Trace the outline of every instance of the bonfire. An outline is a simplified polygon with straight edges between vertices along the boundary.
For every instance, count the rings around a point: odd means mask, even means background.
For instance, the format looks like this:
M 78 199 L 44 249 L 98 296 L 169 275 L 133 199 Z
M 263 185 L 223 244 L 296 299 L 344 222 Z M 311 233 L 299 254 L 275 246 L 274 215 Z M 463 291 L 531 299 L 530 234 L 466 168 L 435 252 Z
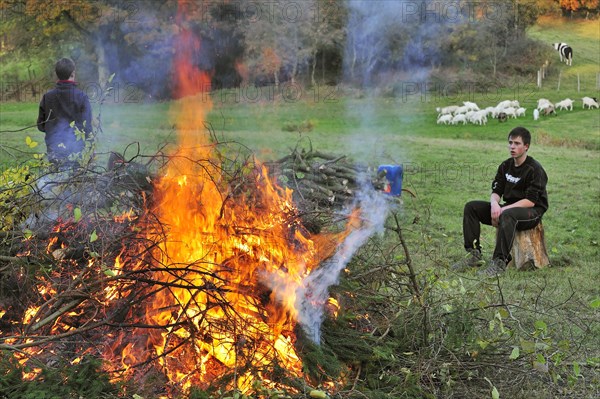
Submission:
M 17 350 L 21 364 L 32 364 L 32 358 L 50 365 L 57 358 L 75 365 L 87 355 L 103 358 L 105 370 L 115 377 L 143 382 L 158 375 L 165 381 L 164 398 L 187 391 L 192 387 L 207 388 L 219 386 L 245 393 L 258 381 L 267 386 L 297 393 L 308 386 L 297 344 L 300 338 L 319 344 L 321 323 L 327 309 L 335 310 L 337 303 L 328 293 L 354 252 L 366 239 L 383 226 L 387 201 L 368 184 L 361 190 L 358 171 L 338 163 L 343 157 L 326 157 L 314 167 L 313 177 L 335 170 L 345 173 L 345 178 L 336 180 L 339 193 L 310 184 L 317 205 L 338 205 L 337 222 L 316 229 L 305 226 L 306 218 L 295 203 L 307 199 L 307 192 L 286 187 L 273 179 L 273 169 L 251 157 L 227 160 L 221 145 L 214 140 L 205 120 L 211 109 L 209 74 L 194 65 L 201 44 L 191 32 L 181 27 L 174 65 L 177 97 L 171 113 L 179 138 L 177 148 L 167 155 L 155 174 L 150 172 L 151 167 L 120 158 L 101 177 L 87 173 L 45 179 L 39 193 L 50 195 L 54 209 L 28 219 L 30 232 L 15 260 L 26 260 L 33 256 L 45 258 L 54 266 L 31 287 L 25 303 L 8 305 L 10 315 L 3 312 L 2 347 Z M 40 367 L 31 367 L 30 379 L 40 372 Z M 369 216 L 364 209 L 378 210 L 376 217 Z M 291 158 L 302 161 L 302 154 L 295 152 Z M 97 211 L 104 204 L 108 210 Z

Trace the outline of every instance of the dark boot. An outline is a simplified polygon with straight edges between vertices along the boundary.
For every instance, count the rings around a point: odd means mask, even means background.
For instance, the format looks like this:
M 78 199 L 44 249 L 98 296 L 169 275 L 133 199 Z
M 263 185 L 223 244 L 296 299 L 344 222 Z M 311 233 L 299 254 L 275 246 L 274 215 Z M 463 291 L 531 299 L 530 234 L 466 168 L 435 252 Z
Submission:
M 456 263 L 451 266 L 451 270 L 456 271 L 461 271 L 465 270 L 469 268 L 476 267 L 482 265 L 483 263 L 481 252 L 477 249 L 471 249 L 467 251 L 467 255 L 463 259 Z

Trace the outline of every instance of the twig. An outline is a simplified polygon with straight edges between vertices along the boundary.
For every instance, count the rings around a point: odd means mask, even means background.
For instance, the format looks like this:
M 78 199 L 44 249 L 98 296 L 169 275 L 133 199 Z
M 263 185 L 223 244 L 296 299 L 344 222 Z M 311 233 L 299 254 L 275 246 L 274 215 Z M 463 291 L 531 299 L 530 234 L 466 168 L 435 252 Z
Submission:
M 109 319 L 107 319 L 91 324 L 87 326 L 76 329 L 60 334 L 49 336 L 43 338 L 37 339 L 31 339 L 27 342 L 20 344 L 0 344 L 0 350 L 17 350 L 26 348 L 39 346 L 46 343 L 59 340 L 75 335 L 81 334 L 85 332 L 99 327 L 108 323 Z M 29 339 L 29 336 L 17 337 L 5 337 L 2 339 Z
M 402 229 L 396 212 L 394 212 L 393 215 L 396 227 L 391 229 L 397 233 L 397 234 L 404 252 L 405 258 L 406 259 L 405 263 L 408 268 L 409 272 L 409 278 L 411 282 L 411 286 L 413 293 L 421 304 L 422 296 L 420 290 L 419 285 L 416 279 L 416 274 L 412 265 L 412 261 L 408 247 L 402 233 Z
M 27 261 L 27 258 L 15 256 L 10 256 L 0 255 L 0 261 L 12 262 Z
M 429 329 L 428 324 L 428 313 L 427 306 L 423 299 L 416 276 L 409 250 L 405 240 L 403 236 L 400 221 L 399 221 L 397 212 L 393 212 L 393 217 L 396 225 L 393 229 L 396 233 L 399 239 L 404 252 L 405 258 L 406 259 L 405 263 L 409 271 L 410 286 L 413 294 L 420 305 L 423 312 L 423 317 L 422 324 L 423 328 L 422 335 L 423 345 L 427 346 L 428 342 Z
M 54 312 L 50 315 L 35 324 L 31 327 L 31 331 L 34 331 L 55 320 L 67 312 L 71 310 L 76 307 L 88 298 L 79 298 L 81 299 L 74 300 L 65 305 L 60 309 Z

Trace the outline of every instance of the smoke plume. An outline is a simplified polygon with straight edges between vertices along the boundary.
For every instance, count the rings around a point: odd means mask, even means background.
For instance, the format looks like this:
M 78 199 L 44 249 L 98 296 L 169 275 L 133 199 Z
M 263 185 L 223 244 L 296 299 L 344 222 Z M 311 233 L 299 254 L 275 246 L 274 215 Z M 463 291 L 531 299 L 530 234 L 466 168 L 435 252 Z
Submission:
M 334 256 L 306 277 L 296 292 L 296 308 L 298 312 L 298 320 L 306 333 L 316 344 L 320 342 L 321 327 L 324 317 L 324 308 L 329 296 L 329 288 L 339 283 L 339 276 L 358 249 L 374 234 L 383 232 L 384 223 L 388 213 L 389 203 L 385 195 L 370 188 L 365 188 L 357 197 L 358 206 L 361 212 L 360 226 L 352 231 L 341 244 L 338 248 Z

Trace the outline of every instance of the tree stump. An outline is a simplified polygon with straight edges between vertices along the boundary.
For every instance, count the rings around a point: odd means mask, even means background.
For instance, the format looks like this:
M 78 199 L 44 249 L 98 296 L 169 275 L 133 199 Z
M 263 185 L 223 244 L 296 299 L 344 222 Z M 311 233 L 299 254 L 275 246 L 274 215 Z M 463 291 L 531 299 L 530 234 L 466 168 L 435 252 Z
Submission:
M 516 267 L 517 270 L 528 270 L 544 268 L 550 264 L 545 243 L 542 221 L 537 226 L 530 230 L 517 231 L 511 252 L 512 259 L 507 267 Z

